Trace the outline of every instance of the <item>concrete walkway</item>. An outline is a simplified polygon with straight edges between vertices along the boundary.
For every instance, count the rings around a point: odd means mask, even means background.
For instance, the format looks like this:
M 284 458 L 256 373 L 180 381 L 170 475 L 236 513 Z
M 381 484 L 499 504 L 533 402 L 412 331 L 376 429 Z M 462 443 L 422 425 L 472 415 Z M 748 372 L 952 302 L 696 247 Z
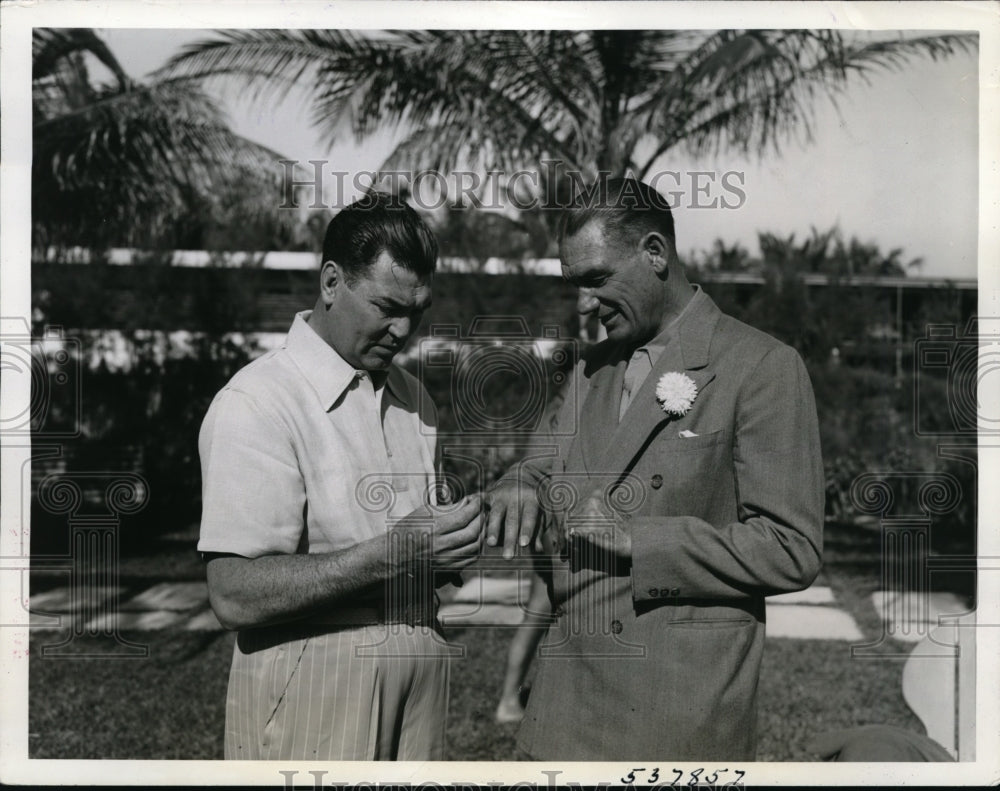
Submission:
M 962 598 L 952 593 L 940 592 L 922 594 L 911 592 L 904 593 L 879 591 L 872 595 L 871 601 L 886 627 L 886 635 L 904 642 L 917 643 L 932 632 L 952 629 L 957 621 L 970 613 L 970 609 Z M 954 642 L 953 638 L 942 638 L 943 644 L 950 645 Z
M 89 616 L 81 631 L 95 633 L 115 631 L 175 629 L 185 631 L 213 631 L 222 629 L 208 605 L 207 589 L 204 582 L 162 583 L 152 586 L 131 597 L 122 598 L 123 590 L 116 588 L 90 589 L 86 603 Z M 864 637 L 851 615 L 838 606 L 830 586 L 815 585 L 804 591 L 770 597 L 767 601 L 767 634 L 768 638 L 825 640 L 860 642 Z M 527 602 L 530 580 L 482 576 L 449 593 L 438 614 L 443 624 L 455 626 L 516 625 L 523 617 L 519 602 Z M 79 617 L 82 602 L 74 600 L 69 588 L 57 588 L 31 596 L 30 602 L 30 622 L 33 629 L 56 630 L 70 628 Z M 899 608 L 887 608 L 889 616 Z

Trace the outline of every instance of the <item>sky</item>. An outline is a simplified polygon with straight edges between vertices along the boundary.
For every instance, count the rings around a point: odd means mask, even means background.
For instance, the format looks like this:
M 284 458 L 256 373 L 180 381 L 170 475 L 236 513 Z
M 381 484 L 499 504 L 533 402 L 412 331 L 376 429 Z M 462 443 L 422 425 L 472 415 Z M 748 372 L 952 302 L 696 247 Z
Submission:
M 901 71 L 876 73 L 869 85 L 855 79 L 835 106 L 825 98 L 818 99 L 812 139 L 788 142 L 778 154 L 744 156 L 726 152 L 696 160 L 679 150 L 659 159 L 653 171 L 663 173 L 657 186 L 668 195 L 673 190 L 678 242 L 682 257 L 692 251 L 708 249 L 716 238 L 740 243 L 756 254 L 759 230 L 805 239 L 813 226 L 821 232 L 836 225 L 845 237 L 877 243 L 884 252 L 902 247 L 904 261 L 921 257 L 923 265 L 910 271 L 910 276 L 972 278 L 977 274 L 978 159 L 978 60 L 976 54 L 958 55 L 943 61 L 912 59 Z M 352 171 L 377 169 L 399 135 L 390 128 L 361 145 L 349 139 L 330 147 L 322 143 L 310 127 L 307 106 L 295 94 L 280 104 L 251 103 L 229 84 L 218 82 L 210 86 L 237 132 L 304 163 L 311 159 L 329 160 L 332 166 Z M 128 73 L 138 78 L 159 67 L 184 44 L 210 34 L 204 30 L 147 30 L 118 28 L 99 30 Z M 725 172 L 728 185 L 739 187 L 745 198 L 722 184 Z M 694 180 L 708 192 L 695 193 Z

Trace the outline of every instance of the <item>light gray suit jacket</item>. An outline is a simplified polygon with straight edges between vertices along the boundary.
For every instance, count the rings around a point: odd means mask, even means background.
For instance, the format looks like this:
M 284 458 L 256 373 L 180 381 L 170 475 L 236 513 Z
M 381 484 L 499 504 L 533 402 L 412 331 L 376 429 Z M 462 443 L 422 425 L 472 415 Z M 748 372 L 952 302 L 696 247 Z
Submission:
M 807 588 L 819 572 L 822 540 L 824 482 L 814 398 L 805 367 L 795 350 L 721 312 L 701 290 L 674 329 L 674 335 L 619 423 L 618 412 L 628 352 L 610 341 L 597 345 L 576 368 L 575 385 L 559 413 L 549 460 L 527 460 L 518 472 L 541 483 L 542 500 L 553 510 L 566 507 L 565 496 L 582 497 L 596 488 L 628 519 L 632 536 L 632 563 L 613 562 L 607 554 L 581 551 L 553 561 L 550 589 L 558 617 L 542 646 L 537 675 L 517 741 L 528 754 L 540 760 L 752 760 L 755 756 L 757 687 L 764 640 L 764 595 Z M 684 372 L 697 384 L 698 393 L 689 412 L 680 418 L 666 415 L 655 397 L 656 386 L 663 373 Z

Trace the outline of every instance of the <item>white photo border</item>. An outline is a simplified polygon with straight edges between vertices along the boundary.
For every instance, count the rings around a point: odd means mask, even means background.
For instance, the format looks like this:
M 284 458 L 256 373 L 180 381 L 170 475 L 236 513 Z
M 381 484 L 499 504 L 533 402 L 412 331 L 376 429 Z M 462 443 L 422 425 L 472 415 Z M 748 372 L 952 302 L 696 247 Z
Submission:
M 132 0 L 4 3 L 0 28 L 0 117 L 2 121 L 0 200 L 4 227 L 0 242 L 0 315 L 30 318 L 31 66 L 31 27 L 166 28 L 286 27 L 317 28 L 654 28 L 805 28 L 975 30 L 979 32 L 980 150 L 979 181 L 979 316 L 1000 316 L 1000 186 L 1000 5 L 988 2 L 945 3 L 731 2 L 417 2 L 355 2 L 183 0 L 136 3 Z M 0 778 L 4 783 L 264 785 L 313 784 L 317 771 L 324 785 L 367 783 L 511 784 L 519 781 L 541 789 L 570 783 L 618 785 L 627 764 L 526 762 L 342 763 L 100 760 L 29 760 L 28 755 L 28 695 L 27 628 L 0 628 L 0 702 Z M 982 484 L 998 480 L 998 449 L 980 437 L 979 546 L 977 660 L 977 761 L 946 764 L 747 763 L 745 785 L 915 784 L 956 785 L 995 783 L 1000 775 L 1000 709 L 989 693 L 997 689 L 1000 644 L 1000 561 L 1000 487 Z M 25 615 L 21 602 L 20 576 L 9 562 L 20 542 L 17 508 L 23 494 L 19 472 L 31 449 L 4 441 L 2 451 L 0 623 Z M 28 379 L 3 375 L 2 398 L 17 405 L 29 403 Z M 1000 405 L 1000 389 L 994 376 L 979 394 L 985 403 Z M 698 765 L 679 762 L 677 768 L 689 771 Z

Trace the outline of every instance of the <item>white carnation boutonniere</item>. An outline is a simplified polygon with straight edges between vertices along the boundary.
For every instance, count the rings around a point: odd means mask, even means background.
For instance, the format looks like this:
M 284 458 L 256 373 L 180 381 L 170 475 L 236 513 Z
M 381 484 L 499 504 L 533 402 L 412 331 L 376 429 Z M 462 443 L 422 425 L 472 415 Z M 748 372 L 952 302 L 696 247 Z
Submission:
M 668 414 L 674 416 L 683 416 L 689 411 L 698 392 L 695 382 L 688 375 L 678 372 L 670 372 L 663 375 L 658 382 L 656 390 L 656 397 L 664 411 Z

